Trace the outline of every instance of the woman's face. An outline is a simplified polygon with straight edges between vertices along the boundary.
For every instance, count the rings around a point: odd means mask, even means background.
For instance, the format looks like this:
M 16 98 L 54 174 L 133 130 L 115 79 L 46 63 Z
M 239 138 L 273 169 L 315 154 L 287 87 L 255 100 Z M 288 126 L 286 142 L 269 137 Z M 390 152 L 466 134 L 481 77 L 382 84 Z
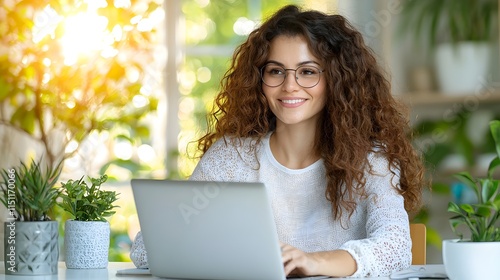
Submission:
M 319 59 L 311 54 L 306 41 L 301 36 L 278 36 L 271 41 L 269 57 L 266 63 L 267 67 L 263 70 L 264 80 L 267 80 L 269 85 L 263 83 L 262 87 L 270 108 L 276 117 L 278 126 L 285 125 L 295 125 L 299 124 L 316 125 L 319 118 L 319 114 L 325 106 L 326 100 L 326 82 L 324 76 L 323 69 Z M 269 86 L 279 84 L 280 80 L 286 73 L 284 81 L 281 85 L 273 87 Z M 319 78 L 319 82 L 314 85 L 316 78 Z M 299 70 L 295 71 L 299 66 L 303 66 Z M 296 73 L 299 78 L 296 80 Z M 286 69 L 283 74 L 282 69 Z

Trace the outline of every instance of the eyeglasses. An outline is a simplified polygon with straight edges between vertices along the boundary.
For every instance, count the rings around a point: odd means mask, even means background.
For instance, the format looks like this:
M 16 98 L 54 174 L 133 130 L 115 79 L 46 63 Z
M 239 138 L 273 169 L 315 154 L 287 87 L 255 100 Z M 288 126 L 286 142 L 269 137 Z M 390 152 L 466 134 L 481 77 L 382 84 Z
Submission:
M 261 76 L 263 83 L 270 87 L 275 87 L 279 86 L 283 84 L 285 80 L 287 75 L 287 71 L 295 71 L 295 79 L 298 85 L 304 88 L 310 88 L 315 86 L 319 83 L 320 79 L 320 74 L 325 71 L 313 66 L 308 65 L 300 66 L 295 69 L 288 69 L 273 63 L 264 65 L 261 69 Z

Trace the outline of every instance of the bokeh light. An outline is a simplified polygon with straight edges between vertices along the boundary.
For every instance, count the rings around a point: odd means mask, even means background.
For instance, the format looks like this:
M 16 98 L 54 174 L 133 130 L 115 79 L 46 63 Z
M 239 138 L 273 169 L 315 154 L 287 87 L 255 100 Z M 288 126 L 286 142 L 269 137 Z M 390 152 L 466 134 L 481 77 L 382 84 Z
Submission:
M 178 116 L 179 114 L 179 119 L 182 120 L 189 118 L 191 118 L 193 112 L 195 107 L 195 101 L 193 98 L 189 97 L 184 97 L 180 102 L 179 107 L 179 111 Z
M 207 83 L 211 78 L 211 71 L 209 68 L 205 67 L 199 67 L 197 71 L 197 80 L 202 83 Z
M 157 156 L 155 151 L 153 147 L 147 144 L 143 144 L 139 146 L 137 151 L 139 159 L 142 161 L 146 163 L 153 163 Z
M 241 36 L 245 36 L 249 34 L 254 30 L 256 26 L 256 22 L 255 22 L 244 17 L 239 17 L 233 26 L 233 30 L 236 34 Z
M 120 159 L 124 160 L 128 160 L 132 158 L 133 152 L 133 148 L 130 142 L 126 141 L 122 141 L 120 140 L 115 143 L 113 150 L 115 156 Z
M 149 101 L 145 96 L 141 95 L 135 95 L 132 100 L 132 104 L 137 108 L 141 108 L 144 107 L 149 104 Z
M 65 34 L 61 40 L 62 47 L 66 65 L 72 65 L 76 63 L 80 55 L 87 54 L 90 52 L 98 52 L 113 44 L 114 40 L 113 35 L 105 30 L 109 21 L 106 17 L 100 16 L 93 12 L 87 12 L 85 13 L 79 13 L 65 19 Z
M 179 72 L 178 76 L 179 78 L 179 89 L 182 94 L 186 95 L 190 93 L 192 89 L 196 84 L 196 74 L 192 71 L 188 70 L 184 70 L 184 71 Z

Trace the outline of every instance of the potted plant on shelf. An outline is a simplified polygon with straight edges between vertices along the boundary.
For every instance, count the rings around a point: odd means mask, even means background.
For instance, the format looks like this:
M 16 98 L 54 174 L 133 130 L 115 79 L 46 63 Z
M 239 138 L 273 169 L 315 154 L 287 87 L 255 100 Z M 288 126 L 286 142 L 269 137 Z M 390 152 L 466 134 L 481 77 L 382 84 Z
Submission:
M 6 274 L 23 275 L 48 275 L 57 274 L 59 253 L 58 240 L 59 234 L 57 221 L 51 220 L 49 213 L 56 204 L 61 191 L 54 186 L 61 172 L 61 163 L 54 168 L 48 167 L 44 171 L 40 162 L 33 161 L 28 165 L 22 163 L 17 167 L 2 169 L 0 186 L 1 190 L 0 200 L 8 210 L 7 220 L 4 224 L 4 261 Z
M 115 213 L 114 208 L 119 206 L 115 205 L 119 195 L 114 191 L 109 191 L 101 189 L 101 185 L 107 180 L 107 175 L 103 175 L 98 178 L 88 177 L 89 183 L 86 182 L 83 177 L 78 180 L 69 180 L 62 184 L 62 200 L 59 204 L 65 211 L 69 213 L 72 219 L 66 220 L 64 232 L 65 259 L 66 267 L 70 269 L 77 268 L 85 269 L 92 268 L 94 269 L 107 268 L 110 242 L 110 226 L 106 218 L 111 216 Z
M 455 240 L 443 240 L 443 261 L 448 277 L 453 280 L 500 279 L 500 267 L 498 263 L 500 256 L 500 227 L 498 223 L 500 218 L 500 179 L 495 179 L 494 171 L 500 166 L 500 120 L 490 121 L 490 130 L 496 146 L 496 155 L 490 162 L 485 178 L 476 178 L 466 171 L 454 175 L 473 190 L 477 198 L 477 203 L 458 205 L 451 201 L 448 206 L 448 211 L 456 215 L 449 219 L 453 232 L 460 238 Z M 464 237 L 461 229 L 464 225 L 470 236 Z
M 475 1 L 465 0 L 411 0 L 404 2 L 401 17 L 400 31 L 405 35 L 411 35 L 417 40 L 424 42 L 435 55 L 434 63 L 441 91 L 453 94 L 471 94 L 485 86 L 487 73 L 491 62 L 492 51 L 494 47 L 493 39 L 497 37 L 498 0 L 479 0 Z

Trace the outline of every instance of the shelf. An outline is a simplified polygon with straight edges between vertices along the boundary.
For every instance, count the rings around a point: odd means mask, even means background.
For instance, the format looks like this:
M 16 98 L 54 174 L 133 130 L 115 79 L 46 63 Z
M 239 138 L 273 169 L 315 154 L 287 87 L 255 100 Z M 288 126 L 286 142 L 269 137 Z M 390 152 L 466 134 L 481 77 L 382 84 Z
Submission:
M 487 176 L 487 167 L 481 168 L 476 167 L 474 168 L 469 167 L 469 168 L 458 169 L 448 170 L 435 170 L 432 178 L 433 182 L 448 183 L 459 181 L 454 175 L 460 172 L 467 171 L 472 176 L 477 179 L 486 178 Z M 493 174 L 493 178 L 496 179 L 500 178 L 500 169 L 497 169 Z
M 441 93 L 443 92 L 412 92 L 395 95 L 395 98 L 401 100 L 405 103 L 411 107 L 424 106 L 446 105 L 461 104 L 467 104 L 471 105 L 480 104 L 491 104 L 500 103 L 500 89 L 496 89 L 493 91 L 484 90 L 476 93 L 456 95 Z

